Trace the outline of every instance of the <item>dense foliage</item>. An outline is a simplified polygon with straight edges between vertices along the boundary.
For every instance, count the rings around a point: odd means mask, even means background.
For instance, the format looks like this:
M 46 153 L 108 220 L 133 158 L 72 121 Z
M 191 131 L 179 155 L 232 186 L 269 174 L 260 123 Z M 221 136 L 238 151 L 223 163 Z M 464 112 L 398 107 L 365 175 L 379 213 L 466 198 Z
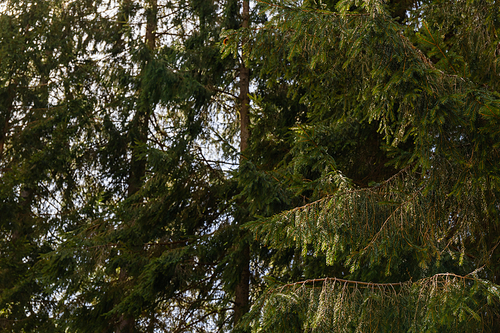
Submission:
M 500 81 L 497 69 L 500 57 L 500 5 L 494 0 L 256 0 L 92 0 L 7 0 L 0 5 L 0 332 L 419 332 L 494 332 L 500 329 Z

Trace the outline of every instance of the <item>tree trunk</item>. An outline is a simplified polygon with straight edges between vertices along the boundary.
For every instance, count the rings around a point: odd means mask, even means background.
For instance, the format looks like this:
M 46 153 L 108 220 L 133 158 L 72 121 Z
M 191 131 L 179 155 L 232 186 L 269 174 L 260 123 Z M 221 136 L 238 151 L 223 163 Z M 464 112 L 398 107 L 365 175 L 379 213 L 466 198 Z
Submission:
M 240 68 L 240 93 L 239 97 L 240 107 L 240 152 L 243 153 L 247 149 L 250 132 L 249 131 L 249 102 L 250 102 L 248 94 L 249 94 L 249 70 L 245 64 L 245 57 L 242 51 L 242 58 Z M 244 29 L 249 27 L 249 0 L 243 0 L 242 19 L 243 19 L 242 26 Z M 245 38 L 242 42 L 242 46 L 247 42 Z
M 137 147 L 137 143 L 146 143 L 148 139 L 149 117 L 150 117 L 151 109 L 150 105 L 147 103 L 140 103 L 137 111 L 132 122 L 132 127 L 130 131 L 130 139 L 132 147 L 132 156 L 129 180 L 128 195 L 130 196 L 136 193 L 142 185 L 142 179 L 144 178 L 146 169 L 146 160 L 139 157 L 139 153 Z M 145 43 L 150 49 L 150 51 L 154 51 L 156 44 L 157 14 L 157 0 L 149 0 L 146 10 L 146 26 Z
M 133 317 L 129 315 L 125 314 L 123 314 L 119 317 L 116 329 L 116 333 L 134 333 L 135 321 Z M 128 273 L 127 275 L 126 269 L 122 268 L 120 269 L 119 280 L 119 286 L 123 285 L 123 282 L 127 279 Z
M 241 318 L 249 309 L 250 273 L 250 251 L 249 244 L 244 241 L 242 248 L 241 266 L 240 267 L 241 271 L 240 278 L 236 286 L 235 291 L 234 319 L 234 323 L 237 324 Z M 242 160 L 244 151 L 248 148 L 248 143 L 250 134 L 249 105 L 249 70 L 245 64 L 245 58 L 242 51 L 242 59 L 240 67 L 240 93 L 239 97 L 240 107 L 240 161 Z M 248 28 L 250 22 L 249 0 L 243 0 L 242 13 L 242 28 Z M 244 239 L 244 232 L 241 232 L 242 239 Z M 244 38 L 242 45 L 247 42 Z
M 9 130 L 9 124 L 12 113 L 13 106 L 14 96 L 12 85 L 9 85 L 7 91 L 7 95 L 5 99 L 6 103 L 5 107 L 6 111 L 3 118 L 0 118 L 2 122 L 0 130 L 0 166 L 3 155 L 5 145 L 5 141 L 7 137 L 7 134 Z
M 147 143 L 148 139 L 149 119 L 151 112 L 151 106 L 146 102 L 141 101 L 138 105 L 137 111 L 132 120 L 132 124 L 129 135 L 132 152 L 127 194 L 131 196 L 138 192 L 141 187 L 146 171 L 146 159 L 140 156 L 139 144 Z M 147 0 L 146 17 L 146 22 L 145 43 L 152 53 L 155 49 L 156 43 L 157 15 L 157 0 Z M 131 333 L 135 332 L 135 318 L 128 314 L 123 314 L 119 317 L 115 333 Z M 126 267 L 121 267 L 119 278 L 119 285 L 122 285 L 128 278 Z
M 240 280 L 236 286 L 235 291 L 234 319 L 235 325 L 240 321 L 242 317 L 249 309 L 249 303 L 250 281 L 250 269 L 249 265 L 250 259 L 250 251 L 248 243 L 244 243 L 242 251 Z

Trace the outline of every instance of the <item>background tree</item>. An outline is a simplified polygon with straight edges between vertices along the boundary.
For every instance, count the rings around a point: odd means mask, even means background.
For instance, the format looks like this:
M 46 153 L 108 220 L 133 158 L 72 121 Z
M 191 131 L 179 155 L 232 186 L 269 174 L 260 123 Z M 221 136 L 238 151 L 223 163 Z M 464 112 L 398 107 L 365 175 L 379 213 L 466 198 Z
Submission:
M 63 235 L 64 242 L 46 258 L 46 271 L 50 278 L 65 294 L 61 301 L 62 314 L 59 324 L 72 330 L 93 332 L 98 331 L 128 332 L 162 330 L 210 330 L 232 326 L 235 290 L 240 283 L 238 248 L 239 237 L 233 237 L 238 228 L 231 215 L 235 208 L 231 195 L 235 190 L 235 183 L 216 161 L 208 161 L 201 144 L 213 145 L 212 118 L 224 118 L 223 108 L 230 108 L 229 120 L 236 121 L 234 90 L 239 89 L 234 74 L 236 64 L 231 58 L 221 60 L 219 34 L 222 27 L 239 27 L 236 1 L 218 2 L 194 1 L 190 2 L 122 1 L 117 8 L 109 2 L 110 13 L 117 11 L 116 16 L 107 17 L 105 37 L 97 66 L 103 77 L 94 83 L 101 102 L 97 104 L 99 122 L 93 171 L 96 183 L 95 191 L 89 199 L 89 215 Z M 248 308 L 248 295 L 243 295 L 244 303 L 240 308 Z M 229 137 L 218 146 L 232 144 L 233 138 Z M 234 125 L 230 124 L 227 129 L 230 134 Z M 237 157 L 237 149 L 229 152 Z
M 59 241 L 58 233 L 77 218 L 80 198 L 85 195 L 80 185 L 86 180 L 76 169 L 84 169 L 92 163 L 88 158 L 85 140 L 93 131 L 92 95 L 88 94 L 94 73 L 91 60 L 86 55 L 95 51 L 92 43 L 100 40 L 99 31 L 95 29 L 100 19 L 95 7 L 90 7 L 88 1 L 4 1 L 1 6 L 0 23 L 1 27 L 0 38 L 1 121 L 0 138 L 0 228 L 1 232 L 0 307 L 0 326 L 3 331 L 21 332 L 28 331 L 59 331 L 52 319 L 57 310 L 57 291 L 46 285 L 41 273 L 41 267 L 37 265 L 41 257 L 57 248 Z

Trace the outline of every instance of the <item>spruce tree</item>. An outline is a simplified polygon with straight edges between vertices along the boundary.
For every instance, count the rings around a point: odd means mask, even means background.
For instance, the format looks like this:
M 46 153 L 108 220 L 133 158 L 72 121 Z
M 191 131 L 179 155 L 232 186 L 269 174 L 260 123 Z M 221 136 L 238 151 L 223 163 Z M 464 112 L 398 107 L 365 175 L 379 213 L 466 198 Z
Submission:
M 88 6 L 88 1 L 5 1 L 1 4 L 0 23 L 0 82 L 0 116 L 1 122 L 0 139 L 0 328 L 6 332 L 20 332 L 59 331 L 63 329 L 54 323 L 54 314 L 58 312 L 58 291 L 43 278 L 44 266 L 41 259 L 56 248 L 60 242 L 59 233 L 73 224 L 78 219 L 82 186 L 86 179 L 75 169 L 84 169 L 93 163 L 88 158 L 85 139 L 92 136 L 94 124 L 92 96 L 88 94 L 92 79 L 95 74 L 92 62 L 86 55 L 95 51 L 93 42 L 100 40 L 99 15 L 95 7 Z
M 269 21 L 257 29 L 226 32 L 234 40 L 246 38 L 250 62 L 256 63 L 263 89 L 254 96 L 256 124 L 252 136 L 254 158 L 244 179 L 250 207 L 262 216 L 247 225 L 269 250 L 260 257 L 267 262 L 267 289 L 261 293 L 245 323 L 257 332 L 322 331 L 496 331 L 499 325 L 497 276 L 498 212 L 498 77 L 496 73 L 498 37 L 496 33 L 499 9 L 495 1 L 403 1 L 386 3 L 382 1 L 260 1 L 266 4 Z M 275 151 L 274 161 L 262 154 L 262 145 Z M 281 93 L 287 100 L 273 98 L 273 91 Z M 234 52 L 236 44 L 226 46 L 226 52 Z
M 265 332 L 324 331 L 496 331 L 499 325 L 498 206 L 498 54 L 498 4 L 494 1 L 395 0 L 241 1 L 178 0 L 52 1 L 6 1 L 0 19 L 0 235 L 0 328 L 8 332 L 165 332 L 260 331 Z
M 203 142 L 212 145 L 211 117 L 219 117 L 221 105 L 228 104 L 231 108 L 231 119 L 236 119 L 235 101 L 232 97 L 235 62 L 231 59 L 221 59 L 219 34 L 222 26 L 238 28 L 237 17 L 232 16 L 236 7 L 234 1 L 215 3 L 200 1 L 185 2 L 123 1 L 115 8 L 112 2 L 107 4 L 115 16 L 104 17 L 105 31 L 97 66 L 101 78 L 93 83 L 102 100 L 96 106 L 99 125 L 95 141 L 97 158 L 89 173 L 95 181 L 94 192 L 87 199 L 88 215 L 61 235 L 62 243 L 46 257 L 48 279 L 62 291 L 58 324 L 71 331 L 86 332 L 104 331 L 117 332 L 133 332 L 171 329 L 178 331 L 224 329 L 231 326 L 234 292 L 240 276 L 234 273 L 237 254 L 232 253 L 240 237 L 234 237 L 235 226 L 227 221 L 234 205 L 229 196 L 234 190 L 234 183 L 217 163 L 207 161 L 206 152 L 201 149 Z

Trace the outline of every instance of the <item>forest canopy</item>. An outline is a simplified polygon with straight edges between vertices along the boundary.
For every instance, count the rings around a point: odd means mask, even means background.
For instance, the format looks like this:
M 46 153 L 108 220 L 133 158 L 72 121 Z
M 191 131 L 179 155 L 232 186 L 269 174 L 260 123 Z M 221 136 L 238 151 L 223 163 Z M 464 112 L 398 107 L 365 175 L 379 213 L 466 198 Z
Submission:
M 0 3 L 0 331 L 5 332 L 414 332 L 498 332 L 500 326 L 500 4 L 493 0 L 6 0 Z

